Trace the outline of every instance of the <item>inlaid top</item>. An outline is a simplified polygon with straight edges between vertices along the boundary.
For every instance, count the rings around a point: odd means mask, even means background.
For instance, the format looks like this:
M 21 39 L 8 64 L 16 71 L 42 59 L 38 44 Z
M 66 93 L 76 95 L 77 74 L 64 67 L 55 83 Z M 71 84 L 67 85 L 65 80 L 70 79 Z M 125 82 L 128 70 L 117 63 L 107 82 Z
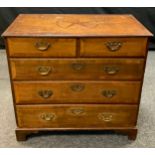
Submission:
M 39 37 L 46 36 L 46 37 L 50 36 L 55 37 L 61 36 L 68 37 L 73 37 L 96 36 L 100 37 L 109 36 L 152 36 L 152 35 L 141 23 L 136 20 L 136 18 L 131 15 L 90 15 L 66 14 L 20 14 L 15 20 L 8 28 L 3 34 L 3 36 L 23 36 L 28 37 L 26 36 Z

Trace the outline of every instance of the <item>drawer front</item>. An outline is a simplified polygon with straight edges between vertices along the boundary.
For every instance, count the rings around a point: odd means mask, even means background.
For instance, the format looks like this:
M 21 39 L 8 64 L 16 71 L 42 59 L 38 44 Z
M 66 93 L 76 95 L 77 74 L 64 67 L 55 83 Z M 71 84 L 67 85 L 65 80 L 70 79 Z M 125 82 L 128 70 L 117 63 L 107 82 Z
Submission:
M 46 59 L 42 60 L 36 59 L 11 59 L 11 66 L 12 76 L 14 80 L 88 80 L 117 80 L 115 79 L 121 80 L 125 79 L 126 80 L 130 80 L 134 79 L 139 80 L 142 78 L 143 72 L 144 63 L 144 59 L 120 59 L 114 58 L 116 59 L 60 59 Z
M 12 57 L 74 57 L 76 54 L 76 41 L 77 40 L 68 38 L 66 39 L 60 38 L 56 39 L 52 38 L 8 38 L 8 43 L 9 55 Z
M 92 57 L 105 56 L 116 57 L 120 57 L 124 56 L 126 57 L 128 56 L 130 57 L 143 56 L 141 57 L 145 56 L 146 52 L 147 38 L 84 38 L 80 40 L 80 52 L 81 56 L 86 57 L 84 56 Z
M 18 104 L 23 104 L 21 103 L 27 104 L 31 103 L 35 104 L 40 103 L 85 103 L 117 103 L 138 103 L 138 101 L 140 90 L 141 83 L 133 81 L 134 82 L 122 82 L 112 81 L 104 82 L 92 81 L 88 82 L 76 81 L 69 82 L 71 81 L 63 81 L 47 82 L 43 82 L 40 81 L 36 82 L 14 82 L 15 96 L 17 105 Z
M 20 127 L 41 128 L 88 128 L 92 128 L 124 127 L 132 127 L 136 125 L 137 106 L 133 105 L 132 106 L 126 105 L 119 105 L 115 106 L 111 105 L 83 105 L 77 104 L 76 106 L 74 105 L 70 105 L 64 104 L 66 105 L 57 104 L 59 105 L 36 105 L 38 106 L 31 105 L 27 106 L 23 105 L 20 105 L 16 106 L 17 112 L 18 126 Z

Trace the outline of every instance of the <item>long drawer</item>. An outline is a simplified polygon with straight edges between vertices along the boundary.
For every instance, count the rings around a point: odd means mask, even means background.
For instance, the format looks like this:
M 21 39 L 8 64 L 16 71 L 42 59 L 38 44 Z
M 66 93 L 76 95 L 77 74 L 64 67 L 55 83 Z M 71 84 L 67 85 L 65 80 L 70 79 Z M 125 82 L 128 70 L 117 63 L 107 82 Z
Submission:
M 115 106 L 111 105 L 88 105 L 77 104 L 76 106 L 74 105 L 65 104 L 65 105 L 29 105 L 30 106 L 24 105 L 20 105 L 16 106 L 17 111 L 17 115 L 18 125 L 19 127 L 46 128 L 75 128 L 73 129 L 80 128 L 89 128 L 93 129 L 97 128 L 120 127 L 131 127 L 135 126 L 136 122 L 137 108 L 137 106 L 133 105 L 134 106 L 124 105 L 119 105 Z
M 128 58 L 120 59 L 117 58 L 113 59 L 107 58 L 99 59 L 95 59 L 90 59 L 38 59 L 11 59 L 11 69 L 13 80 L 139 80 L 142 78 L 144 65 L 144 59 L 126 59 Z
M 10 38 L 7 40 L 8 44 L 9 55 L 12 57 L 74 57 L 76 54 L 76 39 L 68 38 L 46 38 L 42 37 L 44 38 Z
M 80 40 L 80 53 L 82 57 L 96 57 L 107 56 L 114 57 L 135 57 L 140 56 L 144 57 L 146 54 L 146 52 L 147 38 L 143 37 L 137 38 L 139 37 L 133 38 L 127 38 L 123 37 L 119 38 L 111 37 L 112 38 L 105 37 L 107 38 L 84 38 Z
M 27 104 L 31 103 L 35 104 L 42 103 L 92 103 L 125 103 L 123 104 L 129 103 L 134 104 L 138 103 L 139 96 L 140 92 L 141 82 L 137 82 L 133 81 L 134 82 L 104 81 L 101 82 L 97 81 L 65 81 L 45 82 L 41 81 L 35 82 L 28 82 L 24 81 L 26 82 L 13 82 L 15 93 L 15 97 L 17 105 L 18 104 L 23 104 L 21 103 Z

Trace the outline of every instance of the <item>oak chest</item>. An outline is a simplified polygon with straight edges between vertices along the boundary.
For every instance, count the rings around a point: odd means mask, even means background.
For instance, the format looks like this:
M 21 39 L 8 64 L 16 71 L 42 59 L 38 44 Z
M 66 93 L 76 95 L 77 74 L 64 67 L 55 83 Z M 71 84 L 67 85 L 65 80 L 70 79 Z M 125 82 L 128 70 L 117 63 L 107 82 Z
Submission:
M 61 15 L 56 14 L 52 15 L 48 14 L 36 15 L 26 14 L 24 15 L 19 15 L 3 34 L 5 38 L 10 74 L 17 127 L 16 132 L 17 140 L 26 140 L 26 135 L 43 131 L 66 130 L 111 130 L 127 134 L 129 139 L 135 139 L 137 134 L 137 129 L 136 127 L 142 87 L 144 75 L 145 65 L 147 55 L 148 37 L 153 35 L 131 15 Z

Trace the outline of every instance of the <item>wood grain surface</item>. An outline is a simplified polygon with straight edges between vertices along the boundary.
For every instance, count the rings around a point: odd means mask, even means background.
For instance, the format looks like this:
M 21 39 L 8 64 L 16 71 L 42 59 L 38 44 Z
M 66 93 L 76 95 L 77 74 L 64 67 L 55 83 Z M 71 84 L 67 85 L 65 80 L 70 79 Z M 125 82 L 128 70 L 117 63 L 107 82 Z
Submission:
M 26 106 L 22 105 L 18 105 L 17 107 L 18 121 L 18 126 L 22 128 L 24 127 L 33 128 L 65 128 L 89 128 L 120 127 L 135 127 L 137 106 L 121 105 L 113 106 L 115 105 L 92 105 L 86 104 L 82 105 L 78 104 L 75 106 L 76 105 L 71 105 L 65 104 L 67 105 L 36 105 L 38 106 L 32 105 Z
M 51 82 L 53 81 L 47 82 L 40 81 L 36 82 L 14 82 L 15 96 L 17 105 L 18 104 L 27 104 L 31 103 L 35 104 L 42 103 L 50 103 L 48 104 L 55 103 L 90 103 L 88 102 L 95 103 L 124 103 L 138 104 L 138 100 L 140 91 L 140 87 L 141 83 L 132 81 L 134 82 L 126 81 L 128 82 L 108 81 L 104 82 L 104 81 L 100 82 L 96 81 L 57 81 Z M 42 97 L 39 93 L 41 90 L 45 97 Z M 49 91 L 49 97 L 47 97 L 48 93 L 47 91 Z M 107 96 L 103 94 L 108 94 L 108 96 Z
M 14 57 L 72 57 L 76 55 L 76 41 L 75 39 L 67 38 L 29 38 L 9 38 L 8 40 L 7 38 L 8 45 L 9 55 Z M 43 48 L 46 50 L 39 50 L 39 48 Z M 36 46 L 38 43 L 38 47 Z
M 12 59 L 10 60 L 11 64 L 11 69 L 13 80 L 141 80 L 143 74 L 144 60 L 145 59 L 134 59 L 126 58 L 122 59 L 116 58 L 109 58 L 97 59 L 93 58 L 65 59 L 37 59 L 33 58 L 35 59 Z
M 147 38 L 142 37 L 138 38 L 124 38 L 126 37 L 121 38 L 117 37 L 111 38 L 106 37 L 108 38 L 84 38 L 80 39 L 80 55 L 83 57 L 88 57 L 86 56 L 93 57 L 102 57 L 106 56 L 113 57 L 126 57 L 131 56 L 129 57 L 143 56 L 143 58 L 146 54 L 146 51 L 145 51 L 147 43 Z M 108 43 L 114 43 L 112 42 L 120 43 L 121 45 L 117 50 L 113 51 L 110 50 L 107 46 Z M 117 48 L 117 45 L 116 46 Z
M 140 23 L 136 20 L 136 18 L 131 15 L 87 15 L 67 14 L 69 15 L 59 14 L 20 14 L 16 19 L 8 28 L 3 34 L 3 36 L 29 36 L 27 37 L 34 36 L 44 36 L 42 37 L 48 36 L 52 36 L 52 37 L 56 36 L 58 37 L 63 36 L 67 37 L 74 36 L 80 36 L 78 37 L 87 36 L 95 37 L 99 36 L 103 37 L 112 36 L 152 36 L 152 34 Z

